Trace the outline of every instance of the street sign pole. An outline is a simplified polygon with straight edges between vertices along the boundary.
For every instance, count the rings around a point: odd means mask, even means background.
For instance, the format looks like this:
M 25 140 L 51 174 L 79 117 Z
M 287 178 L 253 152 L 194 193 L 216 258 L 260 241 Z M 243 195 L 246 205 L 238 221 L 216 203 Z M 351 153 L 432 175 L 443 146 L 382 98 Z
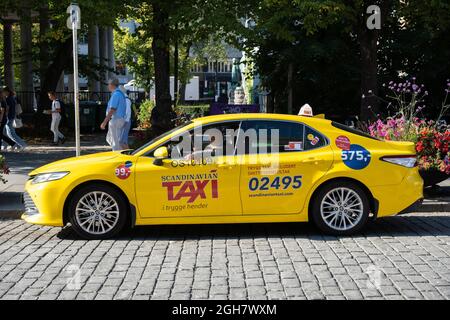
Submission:
M 79 94 L 78 71 L 78 50 L 77 33 L 77 29 L 74 25 L 73 30 L 73 45 L 74 51 L 73 55 L 74 61 L 73 60 L 74 70 L 74 92 L 75 122 L 75 129 L 76 151 L 76 157 L 80 156 L 81 152 L 80 139 L 80 130 L 79 107 Z
M 80 128 L 79 105 L 79 83 L 78 60 L 78 47 L 77 32 L 80 27 L 80 18 L 81 20 L 80 9 L 77 4 L 72 4 L 68 7 L 67 12 L 71 14 L 67 24 L 70 29 L 72 29 L 73 45 L 73 65 L 74 73 L 73 71 L 74 83 L 74 105 L 75 131 L 76 153 L 77 157 L 81 155 L 80 134 Z

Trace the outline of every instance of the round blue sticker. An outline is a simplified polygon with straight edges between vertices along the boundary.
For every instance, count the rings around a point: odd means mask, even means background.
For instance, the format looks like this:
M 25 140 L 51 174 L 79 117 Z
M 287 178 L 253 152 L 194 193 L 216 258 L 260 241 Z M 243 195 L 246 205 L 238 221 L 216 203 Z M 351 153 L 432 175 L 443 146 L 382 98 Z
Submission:
M 132 167 L 132 162 L 130 161 L 126 161 L 125 163 L 125 167 L 128 168 Z
M 349 150 L 343 150 L 341 156 L 342 159 L 345 165 L 352 169 L 356 170 L 360 170 L 366 168 L 369 164 L 371 159 L 371 155 L 369 151 L 363 147 L 359 145 L 355 144 L 351 144 Z

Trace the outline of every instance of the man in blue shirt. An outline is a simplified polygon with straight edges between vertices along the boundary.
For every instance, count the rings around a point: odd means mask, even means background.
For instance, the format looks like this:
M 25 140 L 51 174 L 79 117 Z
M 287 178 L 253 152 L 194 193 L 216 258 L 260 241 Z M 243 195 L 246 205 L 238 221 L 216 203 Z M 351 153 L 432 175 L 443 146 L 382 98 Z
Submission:
M 110 100 L 109 100 L 105 119 L 101 125 L 101 129 L 105 130 L 108 124 L 107 142 L 111 145 L 113 151 L 123 150 L 123 147 L 120 142 L 122 134 L 124 129 L 126 112 L 126 98 L 119 88 L 119 83 L 118 79 L 111 79 L 108 84 L 108 89 L 112 94 Z

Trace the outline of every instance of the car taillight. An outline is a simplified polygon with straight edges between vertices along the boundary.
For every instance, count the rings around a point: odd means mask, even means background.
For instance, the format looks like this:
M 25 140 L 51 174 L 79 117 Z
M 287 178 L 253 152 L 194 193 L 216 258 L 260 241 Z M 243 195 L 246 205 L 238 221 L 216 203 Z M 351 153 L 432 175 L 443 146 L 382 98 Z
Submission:
M 406 156 L 386 156 L 381 158 L 381 160 L 387 162 L 405 167 L 410 168 L 411 168 L 415 167 L 417 163 L 417 159 L 415 155 L 410 155 Z

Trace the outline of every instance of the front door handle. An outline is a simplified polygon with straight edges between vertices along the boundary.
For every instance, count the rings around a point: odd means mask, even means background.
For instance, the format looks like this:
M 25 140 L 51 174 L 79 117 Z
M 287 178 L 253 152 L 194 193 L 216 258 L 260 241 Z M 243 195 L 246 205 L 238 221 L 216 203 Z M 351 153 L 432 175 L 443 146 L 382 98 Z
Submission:
M 310 158 L 308 158 L 300 162 L 307 164 L 312 164 L 316 165 L 322 160 L 312 157 Z
M 233 166 L 229 164 L 219 164 L 218 167 L 223 169 L 227 169 L 229 170 L 233 168 Z

